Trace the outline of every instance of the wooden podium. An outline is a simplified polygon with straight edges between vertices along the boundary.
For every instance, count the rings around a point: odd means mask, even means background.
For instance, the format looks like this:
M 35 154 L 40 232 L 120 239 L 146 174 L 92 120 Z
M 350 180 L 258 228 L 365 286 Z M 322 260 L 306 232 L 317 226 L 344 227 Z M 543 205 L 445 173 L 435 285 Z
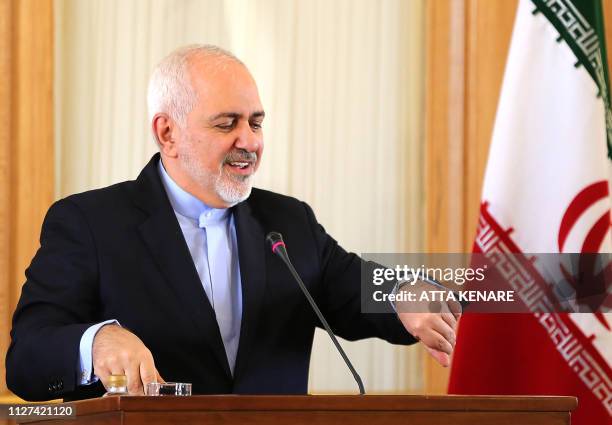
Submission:
M 570 424 L 570 412 L 578 405 L 575 397 L 484 396 L 402 396 L 251 396 L 221 395 L 219 396 L 163 397 L 127 396 L 92 399 L 72 403 L 76 410 L 76 420 L 37 420 L 29 423 L 39 423 L 47 425 L 86 424 L 114 425 L 219 424 L 281 425 L 290 424 L 325 425 L 329 424 L 352 425 L 402 424 L 419 425 L 553 425 Z

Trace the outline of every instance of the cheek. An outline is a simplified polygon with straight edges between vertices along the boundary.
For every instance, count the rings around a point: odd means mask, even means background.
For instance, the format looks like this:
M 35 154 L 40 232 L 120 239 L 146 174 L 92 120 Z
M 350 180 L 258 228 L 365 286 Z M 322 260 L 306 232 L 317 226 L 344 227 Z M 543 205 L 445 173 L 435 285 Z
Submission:
M 258 147 L 257 154 L 259 160 L 263 154 L 264 148 L 264 144 L 263 139 L 261 139 L 258 145 Z
M 200 163 L 205 167 L 211 169 L 218 169 L 225 158 L 229 151 L 226 147 L 226 145 L 223 141 L 218 139 L 212 140 L 209 138 L 199 138 L 194 147 L 194 152 L 197 156 Z

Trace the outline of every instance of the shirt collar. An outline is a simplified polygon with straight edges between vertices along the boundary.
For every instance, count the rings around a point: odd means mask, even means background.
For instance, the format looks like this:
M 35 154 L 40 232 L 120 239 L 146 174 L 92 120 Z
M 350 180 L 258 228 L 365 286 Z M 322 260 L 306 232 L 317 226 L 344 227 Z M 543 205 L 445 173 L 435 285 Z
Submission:
M 167 173 L 160 158 L 158 165 L 158 169 L 161 179 L 163 185 L 167 194 L 173 210 L 177 213 L 193 220 L 201 227 L 206 227 L 206 225 L 226 220 L 229 215 L 230 210 L 228 208 L 220 209 L 212 208 L 204 203 L 196 197 L 179 187 Z

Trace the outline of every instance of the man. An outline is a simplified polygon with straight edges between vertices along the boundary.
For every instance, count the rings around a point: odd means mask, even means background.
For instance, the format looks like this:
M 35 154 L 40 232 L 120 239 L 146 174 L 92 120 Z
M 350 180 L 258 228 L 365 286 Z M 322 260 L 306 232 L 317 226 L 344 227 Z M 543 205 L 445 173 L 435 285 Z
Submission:
M 156 67 L 149 85 L 148 102 L 152 128 L 159 150 L 136 180 L 72 196 L 54 203 L 46 216 L 41 233 L 41 246 L 26 273 L 27 280 L 13 319 L 12 340 L 7 356 L 7 384 L 18 396 L 32 400 L 86 398 L 102 394 L 111 374 L 127 374 L 129 393 L 141 394 L 146 383 L 164 379 L 193 383 L 194 393 L 305 393 L 314 328 L 320 324 L 284 265 L 270 251 L 264 240 L 268 231 L 282 232 L 297 268 L 336 334 L 350 340 L 378 336 L 393 343 L 408 344 L 420 339 L 443 365 L 447 365 L 455 342 L 456 316 L 447 311 L 440 314 L 363 315 L 360 311 L 360 258 L 343 250 L 318 224 L 310 207 L 298 200 L 250 187 L 263 153 L 262 123 L 265 116 L 254 80 L 244 65 L 231 54 L 213 46 L 191 46 L 174 51 Z

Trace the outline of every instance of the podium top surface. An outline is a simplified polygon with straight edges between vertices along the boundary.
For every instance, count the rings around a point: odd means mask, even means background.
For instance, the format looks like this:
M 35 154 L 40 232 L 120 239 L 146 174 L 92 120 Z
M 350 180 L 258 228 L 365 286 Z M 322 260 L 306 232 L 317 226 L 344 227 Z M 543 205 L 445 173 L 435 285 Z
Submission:
M 567 412 L 575 409 L 578 400 L 574 397 L 558 396 L 466 396 L 450 395 L 438 396 L 416 395 L 314 395 L 292 396 L 244 395 L 206 395 L 185 397 L 167 396 L 118 396 L 84 400 L 72 403 L 78 416 L 102 412 L 122 411 L 126 412 L 149 411 L 324 411 L 330 410 L 339 411 L 435 411 L 528 412 Z

